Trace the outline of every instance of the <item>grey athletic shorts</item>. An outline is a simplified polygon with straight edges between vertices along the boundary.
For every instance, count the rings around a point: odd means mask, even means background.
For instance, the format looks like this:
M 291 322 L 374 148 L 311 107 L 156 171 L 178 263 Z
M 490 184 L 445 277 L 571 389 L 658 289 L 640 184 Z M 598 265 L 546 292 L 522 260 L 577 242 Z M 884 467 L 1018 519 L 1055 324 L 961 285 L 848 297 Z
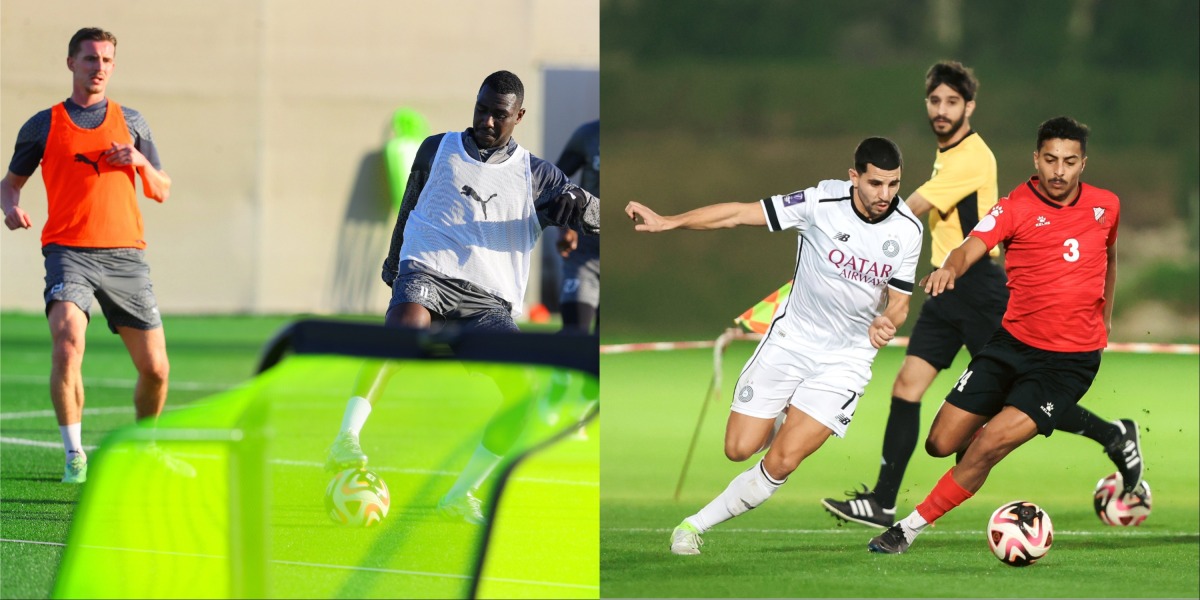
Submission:
M 577 249 L 569 254 L 563 261 L 560 295 L 560 303 L 574 302 L 599 307 L 600 303 L 600 257 L 598 236 L 590 236 L 580 235 Z
M 464 280 L 449 279 L 424 271 L 414 271 L 401 267 L 401 273 L 392 283 L 392 297 L 388 308 L 389 312 L 403 303 L 416 303 L 428 309 L 437 320 L 455 323 L 464 328 L 474 328 L 492 331 L 515 332 L 519 330 L 511 315 L 511 304 Z
M 44 297 L 48 316 L 51 302 L 62 301 L 74 303 L 89 316 L 93 297 L 98 300 L 111 332 L 116 333 L 119 326 L 145 330 L 161 327 L 162 323 L 149 275 L 150 270 L 142 250 L 133 248 L 100 249 L 68 247 L 52 244 L 42 248 L 46 269 Z

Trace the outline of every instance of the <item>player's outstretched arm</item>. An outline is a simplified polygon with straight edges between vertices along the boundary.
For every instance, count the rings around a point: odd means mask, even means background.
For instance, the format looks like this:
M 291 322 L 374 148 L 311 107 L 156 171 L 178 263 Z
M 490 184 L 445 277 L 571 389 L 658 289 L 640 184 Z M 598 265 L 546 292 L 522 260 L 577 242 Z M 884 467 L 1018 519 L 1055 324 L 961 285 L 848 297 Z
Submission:
M 968 236 L 961 245 L 950 252 L 940 268 L 923 278 L 919 284 L 929 295 L 936 296 L 947 290 L 954 289 L 956 279 L 989 251 L 986 244 L 978 238 L 973 236 Z
M 10 171 L 0 182 L 0 206 L 3 210 L 5 225 L 11 230 L 31 228 L 31 220 L 27 213 L 19 207 L 20 190 L 28 179 L 28 176 L 19 176 Z
M 635 231 L 658 232 L 679 229 L 705 230 L 731 228 L 744 225 L 755 226 L 764 226 L 768 223 L 759 202 L 743 203 L 723 203 L 706 206 L 674 216 L 662 216 L 639 202 L 630 202 L 625 209 L 627 216 L 636 222 L 640 217 L 643 223 L 635 224 Z

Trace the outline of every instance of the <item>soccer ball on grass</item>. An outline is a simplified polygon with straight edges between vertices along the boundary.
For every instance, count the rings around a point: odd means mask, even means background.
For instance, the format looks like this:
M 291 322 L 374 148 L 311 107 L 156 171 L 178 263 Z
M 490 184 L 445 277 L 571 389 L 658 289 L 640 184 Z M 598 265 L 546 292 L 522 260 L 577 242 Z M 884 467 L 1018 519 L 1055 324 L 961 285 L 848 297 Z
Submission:
M 1013 501 L 1003 505 L 994 512 L 988 522 L 987 534 L 989 546 L 996 557 L 1005 564 L 1018 567 L 1034 564 L 1047 553 L 1053 542 L 1053 527 L 1049 517 L 1038 505 L 1024 501 Z
M 390 493 L 384 481 L 374 473 L 360 469 L 347 469 L 337 474 L 328 484 L 325 495 L 325 504 L 326 512 L 333 521 L 343 525 L 358 527 L 369 527 L 379 523 L 387 516 L 390 504 Z
M 1112 526 L 1138 526 L 1149 516 L 1151 510 L 1151 494 L 1149 484 L 1144 480 L 1129 494 L 1123 494 L 1123 480 L 1120 473 L 1114 473 L 1098 481 L 1094 496 L 1094 507 L 1100 519 L 1106 524 Z

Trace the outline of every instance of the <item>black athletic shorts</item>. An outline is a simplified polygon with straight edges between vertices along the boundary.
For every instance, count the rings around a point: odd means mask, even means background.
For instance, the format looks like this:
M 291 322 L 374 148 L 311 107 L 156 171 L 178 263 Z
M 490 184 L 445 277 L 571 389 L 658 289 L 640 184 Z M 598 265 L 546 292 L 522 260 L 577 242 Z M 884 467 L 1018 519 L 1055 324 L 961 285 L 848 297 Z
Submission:
M 975 356 L 999 328 L 1009 299 L 1004 270 L 991 260 L 985 259 L 979 261 L 955 281 L 955 288 L 939 295 L 926 298 L 911 334 L 906 354 L 921 358 L 940 371 L 951 365 L 961 347 L 966 346 L 971 356 Z
M 511 314 L 511 304 L 464 280 L 445 278 L 429 272 L 410 268 L 401 268 L 401 272 L 392 283 L 392 298 L 389 304 L 389 312 L 404 303 L 420 304 L 430 311 L 435 323 L 453 322 L 462 328 L 507 332 L 519 332 L 518 328 Z
M 980 352 L 974 356 L 967 368 L 946 397 L 946 402 L 971 413 L 991 417 L 999 413 L 1005 405 L 1014 406 L 1032 418 L 1042 435 L 1050 436 L 1060 415 L 1077 404 L 1089 388 L 1097 373 L 1101 360 L 1101 350 L 1082 352 L 1057 352 L 1038 349 L 1019 341 L 1001 327 Z

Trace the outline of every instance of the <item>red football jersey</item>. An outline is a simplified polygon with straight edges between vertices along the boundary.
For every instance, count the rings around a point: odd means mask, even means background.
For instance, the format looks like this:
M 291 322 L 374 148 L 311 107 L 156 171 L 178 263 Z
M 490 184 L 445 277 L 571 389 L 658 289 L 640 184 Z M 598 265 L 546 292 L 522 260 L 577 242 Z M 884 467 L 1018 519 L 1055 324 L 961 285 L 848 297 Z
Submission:
M 1083 352 L 1106 348 L 1107 334 L 1104 322 L 1104 289 L 1107 272 L 1107 249 L 1116 242 L 1119 219 L 1119 198 L 1110 191 L 1080 183 L 1080 193 L 1070 205 L 1061 206 L 1045 198 L 1037 189 L 1038 179 L 1036 175 L 1001 200 L 970 234 L 984 242 L 990 249 L 1003 241 L 1010 298 L 1002 325 L 1020 341 L 1039 349 L 1061 352 Z

